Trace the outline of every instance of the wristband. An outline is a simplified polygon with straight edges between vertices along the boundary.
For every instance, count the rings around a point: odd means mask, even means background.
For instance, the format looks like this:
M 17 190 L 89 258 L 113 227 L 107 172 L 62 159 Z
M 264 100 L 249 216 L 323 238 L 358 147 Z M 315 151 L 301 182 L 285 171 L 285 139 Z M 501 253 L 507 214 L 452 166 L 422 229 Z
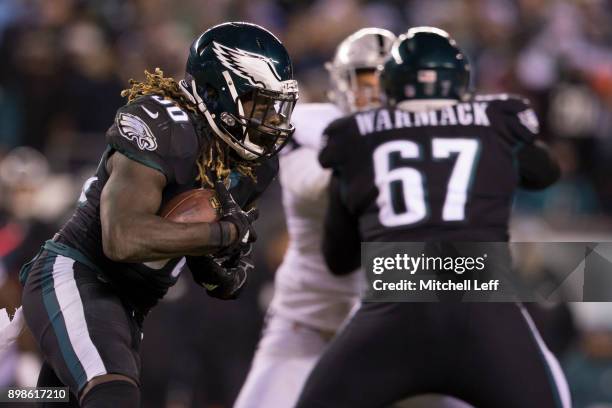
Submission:
M 219 225 L 220 237 L 221 246 L 224 247 L 229 245 L 232 244 L 232 236 L 231 232 L 232 224 L 233 223 L 225 221 L 221 221 L 217 223 Z
M 227 246 L 230 244 L 231 232 L 230 227 L 227 222 L 214 222 L 209 224 L 209 233 L 208 246 L 222 248 Z

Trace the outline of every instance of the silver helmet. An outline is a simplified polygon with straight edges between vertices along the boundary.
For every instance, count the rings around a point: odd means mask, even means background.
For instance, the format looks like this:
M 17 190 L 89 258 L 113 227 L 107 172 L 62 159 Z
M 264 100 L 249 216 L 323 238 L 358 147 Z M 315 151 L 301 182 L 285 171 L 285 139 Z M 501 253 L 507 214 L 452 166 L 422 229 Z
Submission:
M 396 37 L 393 33 L 387 30 L 378 28 L 363 28 L 352 34 L 339 44 L 333 60 L 325 65 L 330 74 L 331 88 L 327 97 L 344 112 L 353 112 L 357 110 L 355 103 L 357 88 L 357 72 L 361 70 L 375 70 L 382 66 L 387 58 Z M 367 106 L 360 109 L 369 108 L 375 106 Z

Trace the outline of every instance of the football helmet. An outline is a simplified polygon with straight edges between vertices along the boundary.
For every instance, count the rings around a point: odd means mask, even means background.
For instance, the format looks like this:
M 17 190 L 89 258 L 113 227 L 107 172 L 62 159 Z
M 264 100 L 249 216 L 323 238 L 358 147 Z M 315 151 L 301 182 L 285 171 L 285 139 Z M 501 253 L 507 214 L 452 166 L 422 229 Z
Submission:
M 387 58 L 396 37 L 393 33 L 387 30 L 378 28 L 363 28 L 354 33 L 341 42 L 337 48 L 333 60 L 325 65 L 330 74 L 331 89 L 328 95 L 329 99 L 342 110 L 347 113 L 358 110 L 355 102 L 358 90 L 357 75 L 360 70 L 377 70 Z M 366 109 L 375 107 L 379 104 L 372 104 L 372 106 L 364 106 L 359 109 Z
M 290 121 L 291 115 L 298 98 L 298 84 L 294 79 L 291 60 L 283 44 L 271 33 L 258 25 L 241 22 L 231 22 L 215 26 L 204 32 L 192 44 L 187 62 L 185 79 L 179 82 L 183 91 L 202 113 L 214 132 L 244 159 L 249 160 L 271 157 L 281 149 L 295 131 Z
M 390 58 L 384 65 L 381 75 L 381 86 L 390 104 L 396 104 L 404 100 L 413 99 L 464 99 L 468 90 L 470 78 L 470 65 L 465 56 L 447 32 L 434 27 L 415 27 L 399 37 L 392 49 Z

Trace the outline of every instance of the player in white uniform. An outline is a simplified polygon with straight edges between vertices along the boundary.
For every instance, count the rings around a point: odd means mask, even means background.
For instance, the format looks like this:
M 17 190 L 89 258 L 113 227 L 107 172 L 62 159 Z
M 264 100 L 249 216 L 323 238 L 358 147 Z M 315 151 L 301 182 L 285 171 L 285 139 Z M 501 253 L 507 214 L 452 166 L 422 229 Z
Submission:
M 282 264 L 276 272 L 274 296 L 268 314 L 265 328 L 248 377 L 233 408 L 258 408 L 262 407 L 289 408 L 293 406 L 311 369 L 358 299 L 360 273 L 342 277 L 334 277 L 326 267 L 321 252 L 323 219 L 327 204 L 327 189 L 330 173 L 319 165 L 317 158 L 322 142 L 323 130 L 334 120 L 353 111 L 375 107 L 380 103 L 376 68 L 384 62 L 395 37 L 390 31 L 374 28 L 365 28 L 351 35 L 338 46 L 334 60 L 327 65 L 333 89 L 330 93 L 331 103 L 297 104 L 292 116 L 296 129 L 291 146 L 286 147 L 280 157 L 280 180 L 283 191 L 283 201 L 289 235 L 289 245 Z

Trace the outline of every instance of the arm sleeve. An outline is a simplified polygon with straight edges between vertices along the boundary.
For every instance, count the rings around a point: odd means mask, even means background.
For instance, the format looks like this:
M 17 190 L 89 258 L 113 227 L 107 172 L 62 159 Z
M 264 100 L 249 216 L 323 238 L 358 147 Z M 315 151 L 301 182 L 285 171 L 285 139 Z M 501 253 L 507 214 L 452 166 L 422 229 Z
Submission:
M 548 148 L 541 142 L 535 142 L 535 143 L 523 146 L 520 150 L 517 155 L 520 183 L 521 187 L 526 189 L 533 190 L 543 189 L 553 184 L 559 179 L 561 174 L 559 165 L 556 159 L 550 153 Z
M 322 251 L 327 265 L 334 275 L 345 275 L 351 273 L 360 266 L 360 258 L 361 240 L 358 228 L 358 221 L 349 211 L 344 204 L 341 196 L 342 194 L 340 181 L 337 177 L 333 176 L 330 181 L 329 192 L 329 204 L 325 218 Z
M 539 124 L 537 116 L 526 99 L 515 96 L 506 96 L 505 98 L 491 103 L 492 112 L 496 117 L 496 122 L 501 123 L 501 135 L 505 137 L 515 153 L 518 164 L 519 182 L 520 187 L 532 190 L 544 189 L 558 180 L 560 176 L 560 169 L 556 160 L 542 142 L 535 140 L 539 135 Z
M 147 97 L 143 97 L 120 108 L 117 113 L 113 124 L 106 134 L 107 143 L 114 149 L 131 159 L 161 172 L 166 178 L 168 184 L 174 183 L 183 184 L 189 183 L 193 177 L 194 168 L 200 149 L 198 139 L 193 126 L 189 121 L 176 122 L 166 114 L 165 108 Z M 147 111 L 157 115 L 152 118 Z
M 489 111 L 503 137 L 506 138 L 510 145 L 517 148 L 523 145 L 533 143 L 536 138 L 539 134 L 539 125 L 538 118 L 527 99 L 516 96 L 504 96 L 503 99 L 492 101 L 489 106 Z

